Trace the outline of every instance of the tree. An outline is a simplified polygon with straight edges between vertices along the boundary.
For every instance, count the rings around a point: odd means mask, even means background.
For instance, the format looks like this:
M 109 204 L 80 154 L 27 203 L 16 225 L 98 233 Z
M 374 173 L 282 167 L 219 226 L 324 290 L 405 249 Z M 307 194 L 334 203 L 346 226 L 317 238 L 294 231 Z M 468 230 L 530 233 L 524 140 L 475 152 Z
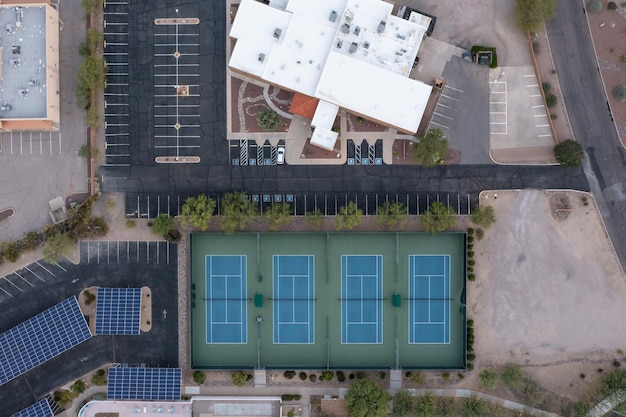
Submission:
M 392 412 L 394 417 L 404 417 L 410 415 L 413 408 L 413 398 L 410 393 L 406 390 L 398 390 L 393 399 L 393 408 Z
M 166 237 L 172 228 L 173 226 L 173 218 L 166 214 L 161 214 L 152 221 L 151 228 L 152 233 L 160 237 Z
M 253 203 L 245 192 L 241 191 L 236 191 L 227 194 L 221 199 L 222 214 L 225 218 L 221 226 L 222 230 L 226 233 L 230 234 L 243 229 L 254 220 L 257 215 L 257 206 Z
M 501 378 L 504 384 L 508 387 L 515 387 L 521 380 L 523 376 L 523 372 L 520 366 L 516 364 L 506 364 L 502 373 Z
M 482 385 L 487 388 L 491 388 L 495 387 L 499 379 L 499 376 L 497 372 L 493 370 L 487 369 L 478 374 Z
M 429 167 L 444 162 L 445 154 L 448 149 L 448 143 L 446 138 L 445 138 L 441 129 L 431 129 L 419 138 L 419 141 L 414 146 L 414 158 L 425 167 Z
M 545 21 L 549 20 L 555 16 L 556 12 L 556 0 L 518 0 L 515 10 L 518 25 L 522 30 L 530 32 L 538 32 L 542 27 Z
M 206 380 L 206 375 L 204 372 L 200 371 L 194 371 L 193 375 L 193 379 L 196 384 L 198 385 L 202 385 Z
M 624 85 L 620 85 L 616 87 L 615 87 L 613 91 L 613 95 L 616 100 L 622 101 L 626 101 L 626 86 Z M 626 55 L 623 55 L 619 57 L 621 62 L 626 62 Z
M 476 210 L 471 214 L 471 219 L 474 224 L 488 228 L 496 222 L 494 210 L 492 206 L 478 206 Z
M 86 159 L 94 158 L 98 158 L 99 154 L 99 150 L 96 148 L 92 148 L 88 145 L 83 145 L 79 148 L 78 155 L 80 157 Z
M 241 370 L 236 370 L 238 371 L 234 371 L 231 375 L 231 379 L 234 385 L 241 387 L 245 385 L 245 384 L 248 380 L 248 374 L 245 372 Z
M 274 110 L 270 109 L 266 109 L 258 114 L 256 120 L 258 125 L 265 131 L 270 131 L 274 129 L 280 125 L 281 121 L 280 117 Z
M 268 229 L 272 231 L 276 231 L 279 225 L 284 224 L 288 224 L 291 220 L 291 216 L 292 212 L 291 207 L 288 203 L 281 203 L 270 206 L 265 212 L 264 215 L 268 225 Z
M 70 253 L 74 243 L 72 239 L 65 233 L 56 233 L 46 239 L 43 248 L 43 253 L 44 259 L 47 263 L 54 264 L 60 262 L 62 258 L 68 256 Z
M 351 417 L 381 417 L 386 416 L 389 412 L 389 408 L 388 403 L 391 398 L 389 394 L 373 381 L 363 380 L 355 383 L 349 388 L 346 394 L 346 406 Z
M 316 209 L 314 210 L 306 213 L 306 217 L 305 218 L 307 222 L 314 230 L 319 231 L 324 223 L 324 218 L 323 214 L 320 209 Z
M 432 393 L 428 392 L 423 395 L 416 398 L 415 403 L 415 417 L 428 417 L 432 416 L 435 408 L 435 397 Z
M 378 216 L 377 221 L 382 225 L 384 225 L 389 228 L 392 228 L 396 226 L 402 226 L 405 220 L 406 220 L 407 212 L 406 206 L 400 202 L 393 202 L 385 201 L 378 209 Z
M 454 226 L 456 219 L 453 209 L 440 202 L 433 202 L 424 214 L 420 217 L 420 221 L 425 231 L 433 234 L 444 231 Z
M 216 201 L 203 194 L 196 197 L 191 197 L 186 200 L 181 209 L 180 222 L 184 227 L 196 227 L 203 231 L 207 230 L 212 216 L 216 207 Z
M 567 167 L 577 167 L 581 165 L 584 157 L 584 151 L 581 144 L 572 139 L 568 139 L 555 146 L 554 150 L 555 156 L 560 165 Z
M 106 371 L 103 369 L 99 369 L 99 370 L 95 372 L 92 376 L 91 381 L 92 384 L 98 386 L 106 385 L 107 381 L 106 376 Z
M 360 224 L 362 219 L 363 211 L 358 208 L 355 202 L 350 201 L 347 206 L 343 206 L 339 208 L 339 211 L 336 217 L 336 221 L 335 225 L 337 230 L 351 230 Z
M 104 4 L 104 0 L 81 0 L 81 5 L 86 12 L 88 13 L 92 13 L 96 14 L 102 11 Z

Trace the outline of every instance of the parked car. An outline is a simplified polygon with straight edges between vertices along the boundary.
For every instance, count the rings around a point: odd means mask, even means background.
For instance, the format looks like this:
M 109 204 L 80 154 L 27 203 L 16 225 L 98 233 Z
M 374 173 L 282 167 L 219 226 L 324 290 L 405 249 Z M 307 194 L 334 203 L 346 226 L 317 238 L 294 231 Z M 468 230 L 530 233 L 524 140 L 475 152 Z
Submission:
M 283 146 L 279 146 L 277 150 L 277 164 L 284 164 L 285 158 L 285 147 Z

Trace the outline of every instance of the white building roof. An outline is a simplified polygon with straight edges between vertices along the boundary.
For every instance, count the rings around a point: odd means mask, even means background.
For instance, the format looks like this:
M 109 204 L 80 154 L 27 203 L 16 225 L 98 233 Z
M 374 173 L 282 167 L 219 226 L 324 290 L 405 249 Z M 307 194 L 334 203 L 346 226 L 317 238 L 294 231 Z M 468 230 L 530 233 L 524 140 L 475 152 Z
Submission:
M 411 15 L 413 22 L 392 15 L 393 4 L 379 0 L 289 0 L 284 11 L 273 8 L 254 0 L 242 0 L 230 33 L 237 41 L 229 62 L 230 67 L 279 86 L 327 101 L 335 105 L 407 131 L 416 132 L 432 88 L 425 84 L 408 78 L 430 18 Z
M 338 137 L 338 133 L 328 129 L 322 127 L 318 127 L 313 130 L 311 140 L 311 144 L 324 148 L 331 151 L 334 150 L 334 146 Z

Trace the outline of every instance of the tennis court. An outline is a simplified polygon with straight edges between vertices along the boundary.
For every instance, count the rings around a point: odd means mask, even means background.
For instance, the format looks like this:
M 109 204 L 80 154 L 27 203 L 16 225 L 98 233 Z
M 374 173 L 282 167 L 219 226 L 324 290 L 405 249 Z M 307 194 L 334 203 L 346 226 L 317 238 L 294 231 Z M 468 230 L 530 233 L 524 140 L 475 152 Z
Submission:
M 411 255 L 409 259 L 409 327 L 409 343 L 416 344 L 445 344 L 450 342 L 450 329 L 449 325 L 450 309 L 450 277 L 449 272 L 450 266 L 450 255 Z
M 206 292 L 205 296 L 207 333 L 206 344 L 212 343 L 243 344 L 247 343 L 247 333 L 246 324 L 247 308 L 246 287 L 246 256 L 210 256 L 206 257 Z
M 314 332 L 315 297 L 314 282 L 314 257 L 303 255 L 275 255 L 273 261 L 274 268 L 273 273 L 273 300 L 274 344 L 313 344 L 315 339 Z
M 382 343 L 382 256 L 378 255 L 361 256 L 349 255 L 342 255 L 342 344 L 358 344 L 362 343 L 377 344 Z
M 191 280 L 190 311 L 192 323 L 191 357 L 193 368 L 339 369 L 440 368 L 459 369 L 465 366 L 465 235 L 461 233 L 424 234 L 420 233 L 245 233 L 229 235 L 197 233 L 191 235 Z

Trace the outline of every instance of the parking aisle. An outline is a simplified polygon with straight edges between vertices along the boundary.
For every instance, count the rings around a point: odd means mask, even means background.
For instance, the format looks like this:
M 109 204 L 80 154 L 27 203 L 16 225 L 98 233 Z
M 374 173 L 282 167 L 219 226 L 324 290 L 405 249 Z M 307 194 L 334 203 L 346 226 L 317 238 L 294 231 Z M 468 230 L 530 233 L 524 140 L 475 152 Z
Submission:
M 198 156 L 201 140 L 199 107 L 200 101 L 199 70 L 199 25 L 192 23 L 193 19 L 173 19 L 176 23 L 162 19 L 164 22 L 154 23 L 154 54 L 153 58 L 154 80 L 154 143 L 155 155 L 175 157 Z
M 104 14 L 104 57 L 107 67 L 107 74 L 106 85 L 104 93 L 105 103 L 105 164 L 116 166 L 130 166 L 129 106 L 128 93 L 129 85 L 128 62 L 128 2 L 123 0 L 105 1 Z

